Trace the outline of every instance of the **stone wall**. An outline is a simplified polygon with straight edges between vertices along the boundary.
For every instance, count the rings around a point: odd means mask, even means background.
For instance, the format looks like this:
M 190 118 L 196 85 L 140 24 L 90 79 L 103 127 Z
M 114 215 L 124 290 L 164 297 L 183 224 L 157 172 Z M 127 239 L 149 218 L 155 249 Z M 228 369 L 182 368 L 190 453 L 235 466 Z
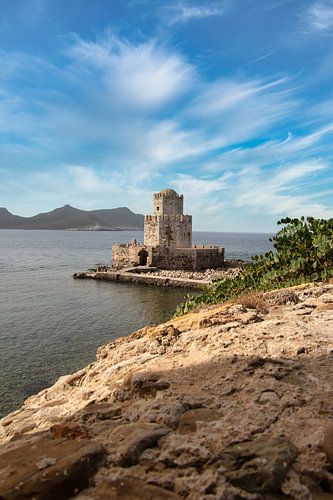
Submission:
M 121 269 L 127 267 L 142 265 L 151 265 L 152 261 L 152 250 L 142 245 L 134 243 L 130 244 L 118 244 L 112 246 L 112 267 L 115 269 Z
M 144 244 L 147 246 L 164 246 L 174 248 L 191 248 L 192 242 L 192 217 L 187 215 L 179 215 L 172 218 L 166 215 L 160 216 L 153 215 L 145 216 L 144 227 Z
M 154 215 L 168 215 L 172 217 L 183 214 L 183 195 L 178 195 L 175 191 L 171 190 L 165 190 L 158 193 L 153 194 Z
M 165 247 L 153 247 L 152 258 L 153 266 L 163 269 L 174 270 L 178 269 L 191 270 L 195 270 L 195 264 L 192 253 L 191 249 L 183 249 L 183 251 L 179 249 L 173 249 Z
M 164 269 L 175 270 L 179 269 L 186 270 L 202 270 L 212 268 L 218 268 L 223 266 L 224 262 L 224 247 L 178 248 L 153 247 L 152 250 L 152 265 L 159 268 Z
M 144 244 L 147 246 L 155 246 L 159 245 L 159 224 L 158 222 L 159 216 L 153 215 L 146 215 L 144 218 Z
M 212 269 L 222 267 L 224 263 L 224 247 L 214 247 L 208 248 L 202 247 L 204 248 L 192 248 L 196 255 L 196 270 Z
M 192 217 L 188 215 L 183 215 L 183 195 L 178 195 L 174 190 L 164 190 L 159 193 L 155 193 L 153 197 L 154 211 L 154 215 L 149 215 L 145 217 L 144 224 L 144 244 L 148 246 L 165 246 L 175 248 L 190 248 L 192 244 Z
M 168 216 L 163 216 L 163 218 L 160 222 L 160 232 L 159 236 L 160 242 L 159 244 L 163 246 L 168 246 L 172 248 L 191 248 L 192 244 L 192 217 L 185 215 L 179 215 L 174 218 L 170 220 Z
M 174 248 L 159 246 L 149 246 L 133 244 L 119 244 L 112 247 L 112 268 L 117 269 L 141 265 L 153 266 L 161 269 L 174 270 L 178 269 L 195 271 L 222 267 L 224 263 L 224 247 L 210 247 Z M 145 255 L 147 261 L 142 261 Z

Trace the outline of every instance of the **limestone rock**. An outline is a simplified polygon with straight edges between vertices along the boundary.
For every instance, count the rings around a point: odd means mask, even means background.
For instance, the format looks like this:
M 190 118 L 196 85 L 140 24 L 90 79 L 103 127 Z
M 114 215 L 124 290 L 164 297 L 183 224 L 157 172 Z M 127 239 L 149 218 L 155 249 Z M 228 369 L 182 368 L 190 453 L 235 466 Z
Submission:
M 293 445 L 286 438 L 273 438 L 269 439 L 265 436 L 253 440 L 242 443 L 231 445 L 225 449 L 221 455 L 221 460 L 226 478 L 234 485 L 246 490 L 250 492 L 275 493 L 279 492 L 281 486 L 286 477 L 289 468 L 296 456 L 296 451 Z
M 141 453 L 146 449 L 156 445 L 159 439 L 167 434 L 170 430 L 154 424 L 146 424 L 135 423 L 131 424 L 126 424 L 118 426 L 111 434 L 110 440 L 116 449 L 116 453 L 111 455 L 114 461 L 125 467 L 129 467 L 138 463 Z
M 133 395 L 137 395 L 140 397 L 144 397 L 155 396 L 157 391 L 165 390 L 171 385 L 166 381 L 160 379 L 160 374 L 153 372 L 142 372 L 140 371 L 132 373 L 125 379 L 124 384 L 124 389 L 130 390 Z
M 271 391 L 263 391 L 258 400 L 259 403 L 262 404 L 269 403 L 278 402 L 280 398 L 279 397 L 275 392 Z
M 326 425 L 326 427 L 324 433 L 324 439 L 323 448 L 326 455 L 328 461 L 332 469 L 333 469 L 333 423 Z
M 180 497 L 171 492 L 157 486 L 145 483 L 145 482 L 137 478 L 129 476 L 125 476 L 118 479 L 109 479 L 100 484 L 93 493 L 92 500 L 169 500 L 175 500 L 180 499 Z
M 200 408 L 194 409 L 188 411 L 181 416 L 177 429 L 180 434 L 184 434 L 194 432 L 197 430 L 197 422 L 202 421 L 211 421 L 218 420 L 222 417 L 217 411 L 205 408 Z
M 88 430 L 84 426 L 74 423 L 63 423 L 61 424 L 56 424 L 51 427 L 50 430 L 52 437 L 57 438 L 66 437 L 67 439 L 84 438 L 90 438 Z
M 6 446 L 1 450 L 0 461 L 0 498 L 11 500 L 26 498 L 36 498 L 40 500 L 55 500 L 66 499 L 71 495 L 80 490 L 87 487 L 104 455 L 104 449 L 99 443 L 85 439 L 78 440 L 54 439 L 44 436 L 31 442 L 19 444 L 13 449 L 6 450 Z
M 310 284 L 203 308 L 155 327 L 149 326 L 100 348 L 95 362 L 75 374 L 62 377 L 51 387 L 28 399 L 21 408 L 0 421 L 0 498 L 28 498 L 47 499 L 76 497 L 80 500 L 106 498 L 143 499 L 186 498 L 190 500 L 270 500 L 288 497 L 297 500 L 329 498 L 333 490 L 332 416 L 333 412 L 333 310 L 326 307 L 333 304 L 333 283 Z M 312 311 L 300 316 L 296 311 Z

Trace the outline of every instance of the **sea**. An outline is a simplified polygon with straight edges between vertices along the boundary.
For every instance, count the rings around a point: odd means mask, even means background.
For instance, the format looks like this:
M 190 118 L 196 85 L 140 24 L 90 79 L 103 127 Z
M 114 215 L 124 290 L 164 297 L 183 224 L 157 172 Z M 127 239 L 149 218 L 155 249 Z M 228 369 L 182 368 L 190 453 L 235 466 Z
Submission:
M 121 336 L 127 335 L 148 324 L 157 324 L 170 318 L 178 304 L 182 302 L 187 291 L 180 289 L 87 280 L 75 280 L 71 277 L 74 272 L 87 270 L 97 264 L 109 264 L 111 259 L 111 246 L 116 243 L 126 243 L 135 238 L 141 242 L 144 234 L 139 231 L 120 231 L 104 232 L 29 230 L 0 230 L 0 417 L 18 408 L 27 397 L 54 383 L 59 376 L 71 373 L 94 361 L 97 348 Z M 249 260 L 252 255 L 269 251 L 272 247 L 269 234 L 206 232 L 193 232 L 193 244 L 223 245 L 226 250 L 226 258 Z

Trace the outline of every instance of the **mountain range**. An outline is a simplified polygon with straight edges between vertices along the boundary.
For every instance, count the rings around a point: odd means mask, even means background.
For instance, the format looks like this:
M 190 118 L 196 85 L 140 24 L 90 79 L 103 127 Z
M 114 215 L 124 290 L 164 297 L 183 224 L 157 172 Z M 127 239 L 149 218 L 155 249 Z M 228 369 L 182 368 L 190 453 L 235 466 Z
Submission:
M 35 215 L 31 217 L 22 217 L 11 213 L 5 208 L 0 208 L 0 229 L 28 229 L 83 230 L 98 231 L 105 230 L 143 230 L 144 215 L 134 213 L 126 207 L 110 209 L 104 209 L 88 211 L 75 208 L 69 205 L 65 205 L 52 211 Z

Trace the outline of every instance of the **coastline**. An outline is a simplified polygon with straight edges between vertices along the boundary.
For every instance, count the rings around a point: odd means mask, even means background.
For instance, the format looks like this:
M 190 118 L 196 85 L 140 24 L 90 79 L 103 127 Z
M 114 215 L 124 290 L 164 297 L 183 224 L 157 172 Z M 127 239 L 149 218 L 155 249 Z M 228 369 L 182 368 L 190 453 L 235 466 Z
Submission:
M 170 287 L 176 287 L 192 289 L 202 289 L 210 286 L 214 281 L 228 277 L 236 277 L 247 262 L 234 259 L 225 261 L 225 266 L 217 270 L 211 269 L 204 271 L 198 271 L 194 272 L 182 270 L 172 271 L 166 271 L 154 268 L 143 266 L 138 266 L 130 268 L 114 269 L 107 267 L 103 267 L 83 272 L 77 272 L 73 274 L 73 279 L 89 279 L 101 281 L 109 281 L 123 283 L 131 283 L 147 285 Z
M 333 345 L 333 284 L 305 285 L 240 299 L 234 302 L 202 309 L 154 327 L 147 327 L 98 349 L 96 362 L 73 374 L 62 377 L 51 387 L 28 399 L 20 409 L 0 421 L 0 439 L 3 445 L 0 455 L 0 480 L 0 496 L 18 498 L 21 493 L 28 495 L 32 492 L 40 498 L 48 498 L 65 490 L 80 499 L 121 498 L 130 491 L 142 498 L 178 499 L 183 498 L 284 498 L 324 498 L 324 492 L 332 491 L 333 479 L 332 361 Z

